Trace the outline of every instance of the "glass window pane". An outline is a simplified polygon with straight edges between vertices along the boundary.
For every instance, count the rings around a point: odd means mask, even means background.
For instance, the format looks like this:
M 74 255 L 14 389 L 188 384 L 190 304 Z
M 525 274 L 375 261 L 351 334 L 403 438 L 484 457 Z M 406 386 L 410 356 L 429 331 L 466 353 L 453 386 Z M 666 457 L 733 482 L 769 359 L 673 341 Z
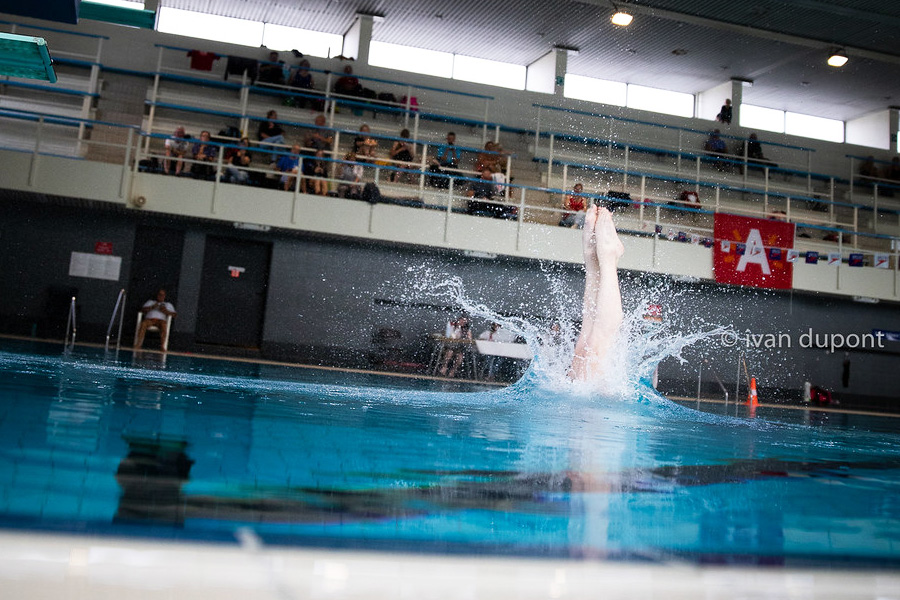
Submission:
M 780 110 L 767 108 L 745 104 L 740 105 L 740 126 L 752 129 L 784 133 L 784 112 Z
M 564 93 L 565 97 L 590 101 L 610 105 L 625 106 L 627 85 L 624 83 L 605 80 L 572 74 L 565 74 Z
M 630 84 L 627 91 L 627 107 L 632 108 L 686 117 L 694 117 L 694 96 L 690 94 Z
M 287 51 L 295 49 L 306 55 L 321 57 L 337 56 L 341 53 L 344 36 L 272 24 L 265 24 L 263 36 L 263 45 L 270 49 L 278 51 Z
M 788 134 L 835 142 L 840 143 L 844 141 L 844 122 L 837 120 L 789 112 L 785 112 L 785 132 Z
M 165 7 L 160 7 L 159 12 L 157 30 L 161 32 L 203 39 L 227 42 L 235 44 L 258 47 L 262 44 L 263 32 L 263 23 L 234 18 Z
M 449 78 L 453 76 L 453 55 L 450 53 L 427 50 L 394 44 L 372 41 L 369 50 L 369 64 L 376 66 L 417 73 Z
M 515 89 L 524 90 L 526 81 L 526 66 L 459 55 L 454 55 L 453 78 L 460 80 Z

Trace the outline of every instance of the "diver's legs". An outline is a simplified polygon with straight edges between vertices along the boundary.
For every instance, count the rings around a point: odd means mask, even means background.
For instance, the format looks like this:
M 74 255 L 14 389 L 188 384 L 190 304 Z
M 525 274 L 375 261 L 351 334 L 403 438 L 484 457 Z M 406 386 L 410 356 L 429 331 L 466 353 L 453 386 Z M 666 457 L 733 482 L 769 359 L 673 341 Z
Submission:
M 583 238 L 586 278 L 583 305 L 583 323 L 576 345 L 570 375 L 574 380 L 587 381 L 599 375 L 603 361 L 615 340 L 624 317 L 617 273 L 617 262 L 624 252 L 624 247 L 619 239 L 610 213 L 607 209 L 591 206 L 586 215 Z

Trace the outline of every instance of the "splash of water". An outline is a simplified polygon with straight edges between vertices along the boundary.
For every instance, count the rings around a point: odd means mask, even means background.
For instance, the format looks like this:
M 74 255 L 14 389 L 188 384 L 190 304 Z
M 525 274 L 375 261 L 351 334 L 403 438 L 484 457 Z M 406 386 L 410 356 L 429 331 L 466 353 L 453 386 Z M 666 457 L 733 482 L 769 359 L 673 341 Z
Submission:
M 690 332 L 678 331 L 672 323 L 647 320 L 650 302 L 647 298 L 626 313 L 617 341 L 598 380 L 586 383 L 573 382 L 568 375 L 580 327 L 580 300 L 573 305 L 570 291 L 562 280 L 548 269 L 542 269 L 547 285 L 548 294 L 547 303 L 552 319 L 532 321 L 525 317 L 503 315 L 485 303 L 474 300 L 460 277 L 447 275 L 444 271 L 426 266 L 410 267 L 408 274 L 412 283 L 409 291 L 410 299 L 431 298 L 459 308 L 460 313 L 498 323 L 528 343 L 534 356 L 531 366 L 516 387 L 537 387 L 545 390 L 564 389 L 577 395 L 596 395 L 599 390 L 606 399 L 646 401 L 648 396 L 656 396 L 650 382 L 659 363 L 669 357 L 685 362 L 681 355 L 685 348 L 722 335 L 728 328 L 703 322 L 697 323 L 698 330 Z

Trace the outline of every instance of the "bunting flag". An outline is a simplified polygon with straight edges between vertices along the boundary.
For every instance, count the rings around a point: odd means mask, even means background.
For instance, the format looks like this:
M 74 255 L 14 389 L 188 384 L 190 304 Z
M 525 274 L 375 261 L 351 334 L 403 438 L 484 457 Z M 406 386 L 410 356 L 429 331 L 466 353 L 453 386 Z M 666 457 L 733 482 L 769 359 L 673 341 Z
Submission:
M 714 249 L 713 263 L 715 279 L 718 283 L 780 289 L 790 289 L 792 284 L 793 265 L 784 259 L 782 250 L 793 248 L 794 232 L 794 224 L 779 221 L 751 218 L 717 213 L 714 218 L 714 238 L 721 241 Z M 779 249 L 778 258 L 773 258 L 769 250 L 773 248 Z M 730 251 L 733 246 L 735 251 Z
M 848 263 L 852 267 L 864 267 L 864 255 L 861 253 L 850 253 Z
M 787 262 L 794 263 L 798 262 L 800 254 L 799 250 L 793 249 L 787 249 Z
M 874 264 L 875 268 L 888 269 L 889 267 L 889 256 L 890 255 L 886 254 L 879 253 L 874 255 Z
M 819 253 L 815 251 L 807 251 L 806 253 L 805 262 L 808 264 L 818 264 Z
M 839 266 L 842 261 L 842 254 L 832 252 L 827 254 L 827 266 Z

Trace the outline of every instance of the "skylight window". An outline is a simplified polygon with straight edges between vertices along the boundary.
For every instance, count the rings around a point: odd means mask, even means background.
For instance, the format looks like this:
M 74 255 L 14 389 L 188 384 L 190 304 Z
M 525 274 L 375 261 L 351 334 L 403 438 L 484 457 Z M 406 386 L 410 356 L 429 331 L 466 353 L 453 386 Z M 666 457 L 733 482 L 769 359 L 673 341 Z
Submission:
M 694 117 L 694 95 L 680 92 L 629 84 L 627 92 L 627 107 L 632 108 L 685 117 Z
M 780 110 L 762 107 L 746 104 L 742 104 L 740 108 L 740 125 L 749 129 L 760 130 L 783 133 L 785 129 L 785 125 L 784 112 Z
M 617 106 L 625 106 L 627 97 L 627 84 L 573 74 L 565 74 L 564 95 L 569 98 L 584 100 Z
M 453 78 L 460 80 L 521 90 L 525 90 L 526 76 L 527 70 L 525 66 L 459 55 L 455 55 L 453 67 Z
M 343 42 L 343 37 L 340 35 L 314 31 L 272 24 L 265 24 L 262 39 L 262 45 L 272 50 L 281 51 L 287 51 L 295 49 L 306 55 L 329 58 L 341 54 Z
M 263 39 L 263 23 L 259 22 L 165 7 L 160 7 L 157 26 L 157 31 L 173 34 L 248 46 L 259 47 Z
M 785 133 L 805 137 L 840 143 L 844 142 L 844 122 L 837 120 L 789 112 L 785 112 Z
M 369 65 L 448 78 L 453 76 L 454 55 L 450 53 L 428 50 L 376 41 L 371 41 L 369 51 Z

